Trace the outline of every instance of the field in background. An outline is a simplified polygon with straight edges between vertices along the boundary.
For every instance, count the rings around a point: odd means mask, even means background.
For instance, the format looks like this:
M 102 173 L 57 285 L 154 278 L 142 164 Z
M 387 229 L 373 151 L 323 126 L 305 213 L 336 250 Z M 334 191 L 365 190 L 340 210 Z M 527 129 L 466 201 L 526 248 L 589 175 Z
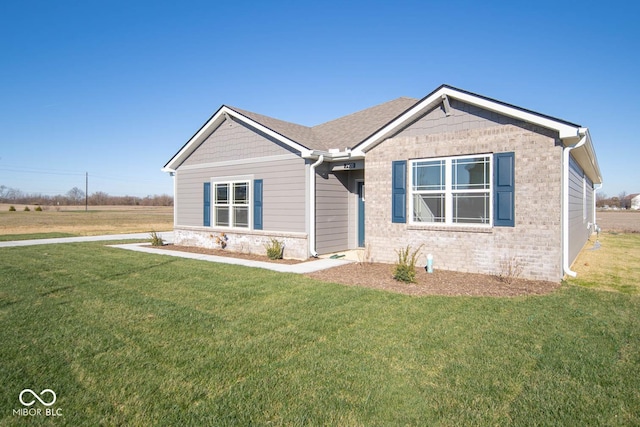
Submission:
M 603 231 L 623 232 L 632 233 L 640 233 L 640 211 L 597 211 L 596 216 L 597 222 Z
M 24 211 L 25 205 L 14 205 L 17 211 L 9 212 L 9 204 L 0 204 L 0 235 L 13 235 L 62 233 L 66 235 L 91 235 L 159 231 L 170 231 L 173 227 L 173 207 L 141 206 L 90 206 L 87 212 L 83 206 L 43 207 L 43 212 L 35 211 L 36 206 L 27 205 L 31 211 Z

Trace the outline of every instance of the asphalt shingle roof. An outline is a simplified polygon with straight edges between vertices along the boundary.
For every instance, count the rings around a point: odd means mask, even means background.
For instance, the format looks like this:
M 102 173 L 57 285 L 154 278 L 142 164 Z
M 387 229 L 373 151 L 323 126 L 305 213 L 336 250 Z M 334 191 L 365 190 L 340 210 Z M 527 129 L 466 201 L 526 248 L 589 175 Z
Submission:
M 310 149 L 326 150 L 333 148 L 343 149 L 353 147 L 371 135 L 417 103 L 417 99 L 402 97 L 351 114 L 313 127 L 309 127 L 281 120 L 229 106 L 227 107 L 260 124 Z

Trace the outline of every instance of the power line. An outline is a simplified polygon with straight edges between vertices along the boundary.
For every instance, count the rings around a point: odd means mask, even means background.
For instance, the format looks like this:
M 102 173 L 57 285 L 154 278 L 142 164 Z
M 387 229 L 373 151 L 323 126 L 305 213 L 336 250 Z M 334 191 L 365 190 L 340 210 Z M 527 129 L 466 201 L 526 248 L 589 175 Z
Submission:
M 74 172 L 70 172 L 39 170 L 34 169 L 30 170 L 10 168 L 0 167 L 0 171 L 5 171 L 21 173 L 40 174 L 56 175 L 77 176 L 81 176 L 85 173 Z
M 0 167 L 0 171 L 5 171 L 9 172 L 30 174 L 39 175 L 46 175 L 69 176 L 84 176 L 86 172 L 58 172 L 42 170 L 26 170 L 22 169 L 8 168 Z M 123 176 L 116 177 L 100 175 L 96 175 L 92 174 L 92 178 L 105 181 L 125 182 L 129 182 L 134 181 L 140 183 L 145 183 L 154 184 L 158 182 L 153 180 L 147 179 L 140 179 L 139 177 Z

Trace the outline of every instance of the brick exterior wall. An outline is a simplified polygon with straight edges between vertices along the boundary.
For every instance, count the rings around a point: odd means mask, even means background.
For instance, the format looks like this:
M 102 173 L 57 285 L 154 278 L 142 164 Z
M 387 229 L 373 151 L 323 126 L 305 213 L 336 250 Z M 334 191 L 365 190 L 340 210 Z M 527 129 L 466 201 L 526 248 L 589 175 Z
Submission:
M 423 245 L 419 262 L 424 266 L 428 252 L 434 256 L 434 268 L 476 273 L 499 274 L 503 272 L 505 261 L 512 259 L 524 268 L 521 277 L 532 279 L 558 281 L 562 278 L 561 215 L 561 194 L 562 150 L 555 135 L 547 130 L 527 125 L 504 124 L 480 129 L 463 130 L 418 136 L 398 136 L 385 140 L 366 154 L 365 165 L 365 179 L 367 191 L 366 210 L 366 244 L 370 246 L 373 261 L 391 263 L 397 260 L 396 250 L 409 244 L 414 248 Z M 432 225 L 410 225 L 408 211 L 406 224 L 391 223 L 391 161 L 497 152 L 515 152 L 515 227 L 452 227 Z M 412 175 L 408 169 L 407 180 Z
M 248 230 L 244 231 L 220 229 L 203 227 L 185 227 L 175 226 L 174 231 L 174 245 L 191 246 L 213 249 L 220 249 L 220 246 L 215 239 L 223 233 L 227 236 L 225 251 L 249 254 L 266 255 L 265 244 L 269 244 L 271 237 L 285 244 L 283 255 L 284 259 L 294 259 L 303 260 L 309 257 L 307 233 L 270 232 L 258 230 Z

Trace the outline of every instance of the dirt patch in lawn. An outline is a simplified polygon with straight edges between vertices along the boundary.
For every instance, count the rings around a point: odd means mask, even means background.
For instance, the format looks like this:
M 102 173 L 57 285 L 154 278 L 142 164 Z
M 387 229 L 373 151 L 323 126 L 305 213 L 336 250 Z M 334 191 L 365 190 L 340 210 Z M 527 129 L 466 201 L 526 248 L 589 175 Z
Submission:
M 397 281 L 393 278 L 394 266 L 389 264 L 369 263 L 364 264 L 354 263 L 308 274 L 307 276 L 323 281 L 355 286 L 361 286 L 411 295 L 480 296 L 496 296 L 500 297 L 509 296 L 534 295 L 548 294 L 559 287 L 559 283 L 518 279 L 509 284 L 495 276 L 480 274 L 465 273 L 441 270 L 436 270 L 430 275 L 423 269 L 416 269 L 416 283 L 411 284 Z
M 274 260 L 269 259 L 266 255 L 261 255 L 257 254 L 236 252 L 219 249 L 213 249 L 189 246 L 168 244 L 161 246 L 156 246 L 153 248 L 196 253 L 224 257 L 235 258 L 282 264 L 296 264 L 308 261 L 315 260 L 315 258 L 311 258 L 307 260 L 284 259 Z

